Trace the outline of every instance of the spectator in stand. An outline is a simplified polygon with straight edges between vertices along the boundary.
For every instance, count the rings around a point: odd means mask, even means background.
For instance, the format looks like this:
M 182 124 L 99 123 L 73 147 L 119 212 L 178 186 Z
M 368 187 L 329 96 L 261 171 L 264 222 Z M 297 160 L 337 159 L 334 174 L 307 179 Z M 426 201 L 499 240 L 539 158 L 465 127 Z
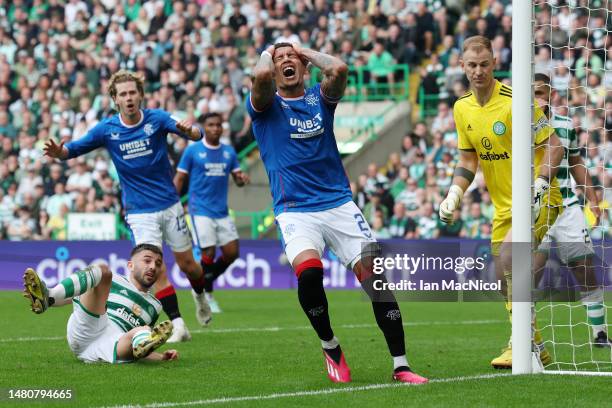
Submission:
M 453 131 L 455 125 L 452 112 L 446 102 L 440 102 L 438 105 L 438 112 L 433 121 L 431 127 L 431 132 L 438 132 L 445 133 Z
M 382 215 L 383 222 L 388 218 L 388 211 L 386 206 L 382 204 L 382 197 L 380 193 L 376 192 L 370 195 L 370 200 L 365 206 L 363 212 L 364 216 L 369 223 L 373 223 L 375 216 L 379 211 Z
M 385 50 L 383 41 L 376 41 L 374 45 L 373 50 L 368 60 L 368 67 L 372 76 L 372 81 L 376 84 L 387 84 L 391 87 L 395 81 L 392 67 L 395 63 L 391 54 Z

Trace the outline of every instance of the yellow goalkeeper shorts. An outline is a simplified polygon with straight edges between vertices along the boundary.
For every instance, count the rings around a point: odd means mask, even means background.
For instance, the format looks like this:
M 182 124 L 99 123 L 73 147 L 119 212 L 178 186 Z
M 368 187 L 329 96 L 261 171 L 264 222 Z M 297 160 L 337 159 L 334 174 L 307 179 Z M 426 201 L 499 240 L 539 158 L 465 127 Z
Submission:
M 563 210 L 562 201 L 562 197 L 558 188 L 552 187 L 546 198 L 545 203 L 542 207 L 534 225 L 534 247 L 540 244 L 549 229 L 554 223 Z M 495 256 L 499 256 L 503 242 L 508 232 L 512 226 L 512 217 L 508 217 L 501 219 L 494 218 L 492 228 L 492 240 L 491 238 L 492 254 Z
M 499 256 L 501 251 L 501 247 L 509 230 L 511 229 L 512 223 L 512 218 L 510 217 L 500 219 L 494 218 L 492 226 L 492 235 L 491 239 L 492 255 Z

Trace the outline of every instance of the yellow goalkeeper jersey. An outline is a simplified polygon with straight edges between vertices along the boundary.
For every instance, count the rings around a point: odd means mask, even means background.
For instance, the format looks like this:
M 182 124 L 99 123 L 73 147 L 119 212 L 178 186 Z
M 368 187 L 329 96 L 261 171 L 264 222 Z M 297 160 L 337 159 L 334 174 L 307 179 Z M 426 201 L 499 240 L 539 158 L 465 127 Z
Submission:
M 495 219 L 499 220 L 511 217 L 512 201 L 512 89 L 496 80 L 493 93 L 489 101 L 484 106 L 480 106 L 472 92 L 467 93 L 456 101 L 453 112 L 458 136 L 458 148 L 462 150 L 473 151 L 478 154 L 480 166 L 483 172 L 486 184 L 495 208 Z M 554 132 L 542 110 L 536 106 L 534 129 L 535 135 L 535 144 L 539 144 L 547 140 Z M 552 180 L 548 204 L 554 206 L 562 204 L 562 200 L 556 179 Z M 543 158 L 543 149 L 538 149 L 534 158 L 536 176 Z M 524 165 L 529 165 L 529 158 L 520 158 Z M 531 135 L 519 135 L 524 138 Z

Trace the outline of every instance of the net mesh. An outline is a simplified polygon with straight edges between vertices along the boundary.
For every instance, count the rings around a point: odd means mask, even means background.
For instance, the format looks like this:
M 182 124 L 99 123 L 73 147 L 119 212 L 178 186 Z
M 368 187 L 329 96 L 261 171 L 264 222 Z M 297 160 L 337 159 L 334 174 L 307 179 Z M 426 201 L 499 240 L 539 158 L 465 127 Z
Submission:
M 538 324 L 544 340 L 544 345 L 552 357 L 552 362 L 546 366 L 547 370 L 591 371 L 612 372 L 612 347 L 603 347 L 594 340 L 601 331 L 608 333 L 608 319 L 611 303 L 607 290 L 612 279 L 612 269 L 608 264 L 612 258 L 611 221 L 609 204 L 612 200 L 610 131 L 612 126 L 612 1 L 560 1 L 549 0 L 535 2 L 534 18 L 534 72 L 546 74 L 550 78 L 551 90 L 543 104 L 549 111 L 550 121 L 565 149 L 565 157 L 557 171 L 564 202 L 564 213 L 548 226 L 553 242 L 540 250 L 547 258 L 546 267 L 535 282 L 539 299 L 535 306 Z M 588 179 L 578 177 L 576 172 L 580 166 L 589 170 L 592 189 L 588 187 Z M 601 217 L 597 220 L 588 198 L 599 203 Z

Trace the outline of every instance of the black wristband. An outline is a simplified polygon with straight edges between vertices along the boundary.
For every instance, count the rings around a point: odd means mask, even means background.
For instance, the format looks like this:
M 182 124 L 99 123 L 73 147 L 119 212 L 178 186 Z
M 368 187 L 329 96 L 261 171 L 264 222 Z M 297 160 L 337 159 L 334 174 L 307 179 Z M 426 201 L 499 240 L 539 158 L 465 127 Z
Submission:
M 472 183 L 475 177 L 475 174 L 471 171 L 463 167 L 456 167 L 454 175 L 462 177 L 468 180 L 470 184 Z

